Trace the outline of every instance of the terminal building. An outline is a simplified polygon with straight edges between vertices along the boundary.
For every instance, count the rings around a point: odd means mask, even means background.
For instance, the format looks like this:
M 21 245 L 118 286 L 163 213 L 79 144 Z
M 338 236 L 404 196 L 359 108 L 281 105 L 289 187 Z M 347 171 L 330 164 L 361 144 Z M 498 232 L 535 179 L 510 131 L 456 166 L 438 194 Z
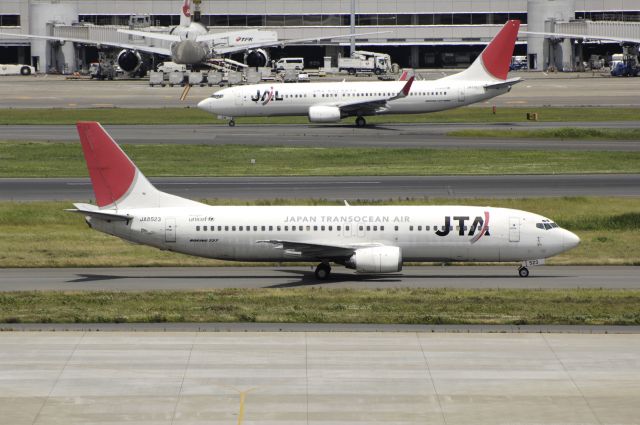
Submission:
M 465 67 L 475 59 L 484 46 L 507 20 L 516 19 L 522 21 L 522 30 L 599 34 L 603 35 L 622 34 L 628 37 L 640 38 L 640 0 L 314 0 L 203 0 L 201 21 L 212 33 L 256 27 L 277 31 L 280 39 L 299 39 L 349 33 L 353 15 L 356 33 L 369 33 L 356 39 L 357 48 L 390 54 L 394 62 L 403 67 L 424 68 Z M 0 5 L 0 32 L 60 36 L 106 41 L 132 42 L 130 36 L 116 32 L 117 28 L 141 28 L 152 31 L 166 31 L 178 23 L 182 0 L 1 0 Z M 35 65 L 39 71 L 71 72 L 84 68 L 98 57 L 96 46 L 43 41 L 0 35 L 0 63 L 22 63 Z M 527 56 L 529 68 L 535 70 L 575 70 L 592 55 L 609 55 L 623 51 L 619 43 L 581 42 L 574 40 L 551 40 L 521 34 L 514 55 Z M 303 56 L 309 67 L 322 66 L 324 56 L 349 55 L 349 39 L 344 39 L 338 42 L 271 49 L 271 57 Z

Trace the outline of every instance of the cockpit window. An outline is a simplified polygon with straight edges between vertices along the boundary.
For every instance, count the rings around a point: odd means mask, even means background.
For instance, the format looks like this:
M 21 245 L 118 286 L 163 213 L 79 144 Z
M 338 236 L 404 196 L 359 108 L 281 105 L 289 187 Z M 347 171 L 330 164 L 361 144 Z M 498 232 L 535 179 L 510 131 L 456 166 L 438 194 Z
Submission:
M 224 95 L 222 94 L 214 94 L 210 97 L 215 99 L 219 99 L 223 98 Z
M 543 220 L 542 222 L 538 223 L 536 223 L 536 228 L 545 230 L 549 230 L 553 228 L 558 228 L 559 226 L 555 223 L 548 220 Z

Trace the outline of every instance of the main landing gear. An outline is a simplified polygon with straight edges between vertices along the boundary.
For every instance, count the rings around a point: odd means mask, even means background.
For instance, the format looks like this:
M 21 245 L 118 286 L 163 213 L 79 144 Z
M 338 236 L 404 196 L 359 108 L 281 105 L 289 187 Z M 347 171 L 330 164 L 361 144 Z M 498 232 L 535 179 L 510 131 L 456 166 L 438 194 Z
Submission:
M 321 262 L 316 268 L 314 273 L 317 279 L 320 280 L 326 280 L 329 276 L 331 271 L 331 267 L 329 263 L 325 262 Z
M 230 119 L 228 123 L 228 124 L 230 127 L 234 127 L 236 124 L 235 120 L 234 119 Z
M 357 127 L 362 127 L 366 126 L 366 121 L 364 117 L 360 116 L 358 116 L 355 121 Z
M 518 268 L 518 273 L 520 277 L 525 278 L 529 276 L 529 272 L 528 268 L 522 266 Z

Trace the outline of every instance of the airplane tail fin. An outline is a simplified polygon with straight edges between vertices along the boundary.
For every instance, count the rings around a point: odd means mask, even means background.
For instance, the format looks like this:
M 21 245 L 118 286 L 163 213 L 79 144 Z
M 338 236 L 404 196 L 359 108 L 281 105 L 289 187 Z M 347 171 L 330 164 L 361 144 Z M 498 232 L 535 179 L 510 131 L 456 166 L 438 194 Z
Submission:
M 184 0 L 184 2 L 181 8 L 180 17 L 180 26 L 189 26 L 191 23 L 192 19 L 191 0 Z
M 445 78 L 451 80 L 484 81 L 492 82 L 506 81 L 520 25 L 520 20 L 509 20 L 503 27 L 472 64 L 464 71 Z
M 159 191 L 145 177 L 125 153 L 110 136 L 98 122 L 78 122 L 77 127 L 91 181 L 96 199 L 97 206 L 104 209 L 150 208 L 165 206 L 181 206 L 185 204 L 191 204 L 195 202 Z

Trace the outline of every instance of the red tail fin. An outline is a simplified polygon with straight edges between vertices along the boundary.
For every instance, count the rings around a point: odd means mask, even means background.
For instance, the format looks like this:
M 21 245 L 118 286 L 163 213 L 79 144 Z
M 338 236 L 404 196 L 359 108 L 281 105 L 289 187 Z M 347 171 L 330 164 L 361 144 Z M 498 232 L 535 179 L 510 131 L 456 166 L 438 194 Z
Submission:
M 136 168 L 129 158 L 106 132 L 98 122 L 77 122 L 77 128 L 95 195 L 97 204 L 100 207 L 113 204 L 126 194 L 134 181 Z
M 486 70 L 495 77 L 500 79 L 505 80 L 508 74 L 514 47 L 520 25 L 520 20 L 512 20 L 507 22 L 500 32 L 496 35 L 492 41 L 485 49 L 482 54 L 482 59 Z

